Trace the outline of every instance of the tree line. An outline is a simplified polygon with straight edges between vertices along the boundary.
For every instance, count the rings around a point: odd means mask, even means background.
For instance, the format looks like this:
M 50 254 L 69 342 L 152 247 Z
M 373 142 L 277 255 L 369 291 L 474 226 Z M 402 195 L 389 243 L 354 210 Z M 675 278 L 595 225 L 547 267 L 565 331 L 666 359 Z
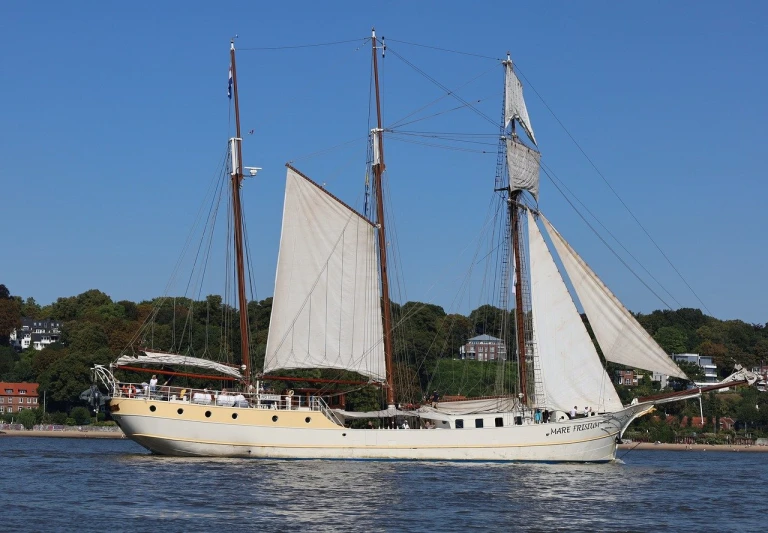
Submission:
M 12 295 L 6 285 L 0 285 L 0 381 L 39 383 L 41 394 L 45 391 L 50 409 L 68 412 L 78 404 L 78 395 L 90 385 L 90 368 L 95 364 L 109 364 L 123 351 L 133 346 L 176 351 L 200 357 L 209 357 L 235 363 L 240 361 L 240 325 L 238 311 L 215 294 L 198 301 L 187 298 L 159 298 L 137 302 L 123 300 L 115 302 L 105 293 L 93 288 L 76 296 L 61 297 L 49 305 L 41 306 L 34 299 Z M 481 306 L 467 315 L 446 313 L 440 306 L 418 302 L 408 302 L 401 305 L 393 304 L 397 390 L 405 391 L 401 401 L 419 400 L 424 392 L 439 387 L 442 394 L 473 396 L 492 394 L 502 382 L 511 383 L 516 380 L 514 365 L 508 364 L 500 371 L 497 364 L 467 362 L 459 365 L 450 362 L 458 357 L 460 348 L 471 337 L 482 334 L 514 338 L 514 322 L 510 313 L 489 305 Z M 634 315 L 667 353 L 691 352 L 713 357 L 723 378 L 729 374 L 735 362 L 751 368 L 768 358 L 768 324 L 750 324 L 740 320 L 721 320 L 706 315 L 697 309 L 684 308 Z M 59 342 L 38 351 L 31 349 L 18 352 L 9 346 L 9 333 L 20 327 L 22 318 L 58 320 L 63 324 Z M 263 367 L 272 298 L 249 302 L 248 310 L 253 368 Z M 329 375 L 327 370 L 313 373 L 318 377 Z M 514 346 L 508 346 L 508 353 L 514 354 Z M 499 372 L 505 373 L 500 382 Z

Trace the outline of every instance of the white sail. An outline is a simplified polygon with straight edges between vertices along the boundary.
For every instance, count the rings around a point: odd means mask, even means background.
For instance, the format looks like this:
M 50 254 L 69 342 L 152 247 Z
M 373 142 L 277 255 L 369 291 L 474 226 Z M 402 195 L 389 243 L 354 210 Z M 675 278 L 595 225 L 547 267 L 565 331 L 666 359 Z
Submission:
M 585 406 L 600 412 L 614 412 L 622 409 L 622 404 L 607 374 L 601 364 L 598 354 L 533 217 L 529 210 L 528 223 L 532 302 L 534 329 L 540 364 L 540 378 L 543 382 L 546 395 L 546 406 L 568 411 L 575 405 L 580 412 Z
M 521 83 L 512 69 L 512 61 L 505 61 L 506 66 L 505 87 L 505 126 L 509 124 L 512 120 L 517 119 L 533 143 L 537 145 L 523 95 L 523 88 Z
M 306 177 L 288 168 L 283 220 L 273 303 L 264 367 L 265 373 L 278 369 L 303 368 L 335 368 L 355 371 L 377 380 L 385 380 L 382 325 L 375 228 L 371 223 Z
M 591 325 L 606 360 L 632 367 L 659 372 L 670 376 L 688 378 L 621 303 L 549 222 L 546 218 L 540 216 L 572 283 Z
M 539 184 L 540 176 L 540 160 L 541 154 L 514 140 L 507 138 L 506 143 L 507 152 L 506 154 L 511 190 L 529 190 L 534 197 L 538 201 Z
M 115 363 L 117 366 L 148 365 L 158 366 L 171 365 L 186 366 L 216 371 L 229 376 L 239 379 L 243 379 L 241 372 L 236 368 L 217 362 L 205 359 L 178 354 L 158 352 L 148 352 L 143 352 L 139 355 L 124 355 L 118 358 Z

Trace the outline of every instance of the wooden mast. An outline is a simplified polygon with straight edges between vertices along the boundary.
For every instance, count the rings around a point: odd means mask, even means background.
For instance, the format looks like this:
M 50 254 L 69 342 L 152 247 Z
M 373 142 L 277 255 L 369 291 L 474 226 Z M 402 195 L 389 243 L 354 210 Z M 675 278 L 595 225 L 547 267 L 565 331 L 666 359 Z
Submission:
M 520 391 L 522 394 L 522 404 L 528 404 L 527 382 L 525 327 L 522 290 L 522 270 L 520 248 L 521 250 L 520 219 L 519 215 L 520 211 L 518 204 L 521 191 L 511 192 L 509 214 L 511 221 L 511 229 L 513 248 L 515 271 L 515 316 L 517 345 L 519 368 L 520 376 L 519 374 Z M 512 122 L 514 131 L 514 119 Z
M 528 401 L 527 372 L 525 330 L 525 324 L 523 304 L 523 295 L 521 253 L 520 209 L 519 204 L 522 191 L 511 191 L 511 184 L 512 176 L 509 176 L 509 193 L 510 197 L 509 208 L 515 271 L 515 318 L 519 373 L 519 381 L 522 403 L 527 405 Z M 515 120 L 513 116 L 510 123 L 512 139 L 516 139 Z M 512 61 L 508 52 L 504 66 L 509 65 L 512 69 Z M 505 79 L 505 92 L 507 83 Z
M 374 132 L 374 155 L 373 167 L 378 229 L 378 237 L 382 295 L 383 317 L 383 334 L 387 385 L 386 394 L 387 405 L 394 405 L 393 352 L 393 347 L 391 327 L 391 315 L 388 282 L 385 224 L 383 197 L 382 177 L 385 167 L 384 158 L 382 121 L 377 61 L 377 53 L 375 29 L 372 29 L 372 54 L 376 96 L 377 128 Z
M 249 330 L 248 324 L 245 282 L 242 211 L 241 206 L 240 190 L 243 178 L 243 170 L 241 149 L 242 143 L 240 124 L 238 90 L 236 70 L 234 40 L 232 40 L 230 50 L 235 119 L 236 125 L 236 137 L 230 140 L 232 155 L 231 183 L 234 226 L 234 243 L 236 260 L 237 282 L 239 305 L 241 348 L 243 371 L 246 387 L 250 384 Z

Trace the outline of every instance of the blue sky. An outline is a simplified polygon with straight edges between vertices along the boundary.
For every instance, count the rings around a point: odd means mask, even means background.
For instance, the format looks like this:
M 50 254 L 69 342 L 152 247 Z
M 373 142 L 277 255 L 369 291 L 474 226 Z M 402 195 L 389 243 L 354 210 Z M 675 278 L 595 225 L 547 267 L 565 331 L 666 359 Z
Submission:
M 465 2 L 232 2 L 230 3 L 166 2 L 106 3 L 62 2 L 6 3 L 0 8 L 0 42 L 3 52 L 0 92 L 0 184 L 2 196 L 0 280 L 15 294 L 45 303 L 95 287 L 118 299 L 140 300 L 162 294 L 232 131 L 226 88 L 229 38 L 237 33 L 243 131 L 255 130 L 244 143 L 245 163 L 265 169 L 243 189 L 257 297 L 272 294 L 280 227 L 285 161 L 290 161 L 349 203 L 359 205 L 364 173 L 370 50 L 362 44 L 372 25 L 391 43 L 382 67 L 385 125 L 404 117 L 442 94 L 398 59 L 397 52 L 448 87 L 457 88 L 462 98 L 483 100 L 477 107 L 495 119 L 500 112 L 501 70 L 492 59 L 444 53 L 395 41 L 413 42 L 497 58 L 509 50 L 525 78 L 525 95 L 544 160 L 683 306 L 702 307 L 615 197 L 531 88 L 532 84 L 717 318 L 767 322 L 765 160 L 768 45 L 768 6 L 760 2 Z M 478 302 L 453 303 L 467 259 L 459 254 L 479 232 L 493 188 L 496 156 L 388 142 L 386 146 L 389 186 L 407 298 L 443 305 L 448 311 L 466 312 Z M 664 305 L 620 266 L 546 179 L 542 180 L 541 209 L 631 310 L 648 312 Z M 495 133 L 494 125 L 465 110 L 412 129 Z M 352 39 L 360 43 L 287 50 L 247 50 Z M 318 157 L 306 156 L 349 141 L 355 141 Z

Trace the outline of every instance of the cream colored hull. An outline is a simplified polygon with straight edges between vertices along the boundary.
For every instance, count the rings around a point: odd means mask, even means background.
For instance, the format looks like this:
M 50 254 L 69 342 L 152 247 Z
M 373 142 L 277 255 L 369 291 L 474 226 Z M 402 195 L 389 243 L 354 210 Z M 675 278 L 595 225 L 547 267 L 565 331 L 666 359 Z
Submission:
M 194 405 L 182 402 L 116 398 L 110 402 L 113 417 L 128 437 L 155 453 L 176 456 L 339 459 L 382 459 L 405 460 L 592 462 L 605 462 L 615 459 L 617 438 L 632 420 L 650 409 L 650 405 L 632 406 L 618 413 L 556 423 L 515 426 L 460 429 L 381 430 L 351 429 L 333 423 L 318 411 L 300 410 L 276 410 Z

